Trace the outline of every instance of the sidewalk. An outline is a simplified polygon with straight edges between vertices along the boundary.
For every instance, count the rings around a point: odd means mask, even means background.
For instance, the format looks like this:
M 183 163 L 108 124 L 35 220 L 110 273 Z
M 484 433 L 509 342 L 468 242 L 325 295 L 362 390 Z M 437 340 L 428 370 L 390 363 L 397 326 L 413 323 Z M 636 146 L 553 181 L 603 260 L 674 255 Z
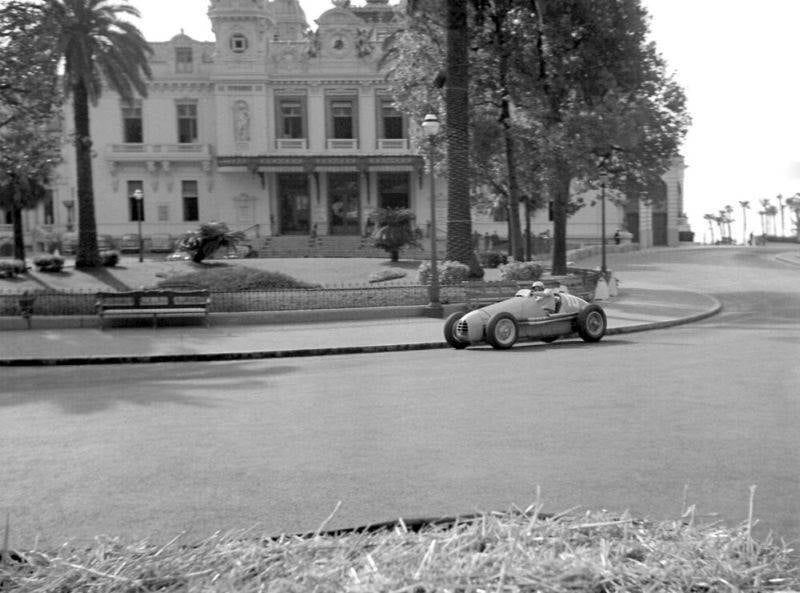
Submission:
M 230 315 L 211 315 L 210 328 L 199 325 L 171 325 L 169 320 L 162 320 L 158 328 L 144 327 L 110 327 L 101 331 L 94 319 L 91 327 L 79 328 L 37 327 L 43 318 L 34 319 L 33 329 L 10 329 L 0 332 L 0 366 L 134 363 L 250 359 L 441 348 L 448 347 L 443 336 L 443 320 L 416 316 L 408 317 L 409 311 L 400 309 L 376 312 L 366 309 L 360 313 L 350 310 L 349 314 L 360 318 L 346 319 L 343 312 L 338 320 L 320 321 L 322 312 L 295 312 L 291 319 L 281 322 L 250 324 L 234 323 Z M 698 320 L 716 314 L 721 308 L 720 302 L 710 296 L 684 291 L 630 288 L 621 290 L 619 295 L 601 303 L 607 314 L 609 336 L 665 327 Z M 376 319 L 377 314 L 387 318 Z

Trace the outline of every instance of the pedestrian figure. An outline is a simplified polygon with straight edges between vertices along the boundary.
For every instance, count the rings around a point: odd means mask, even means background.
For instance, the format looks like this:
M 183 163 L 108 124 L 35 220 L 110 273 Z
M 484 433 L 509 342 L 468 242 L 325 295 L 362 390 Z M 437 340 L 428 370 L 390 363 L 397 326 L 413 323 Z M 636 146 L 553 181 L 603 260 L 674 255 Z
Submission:
M 619 229 L 617 229 L 613 236 L 615 244 L 618 245 L 621 243 L 621 234 Z

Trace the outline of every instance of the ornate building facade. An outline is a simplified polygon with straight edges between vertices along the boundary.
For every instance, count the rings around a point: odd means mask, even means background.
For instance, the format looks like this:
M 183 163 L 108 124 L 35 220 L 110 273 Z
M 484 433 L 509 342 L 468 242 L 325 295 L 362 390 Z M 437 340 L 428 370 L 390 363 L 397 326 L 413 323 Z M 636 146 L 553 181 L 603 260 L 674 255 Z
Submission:
M 97 232 L 116 236 L 136 232 L 141 209 L 143 234 L 182 234 L 204 221 L 219 220 L 236 229 L 263 237 L 285 235 L 364 235 L 370 212 L 377 207 L 408 207 L 416 212 L 418 226 L 425 231 L 430 216 L 429 182 L 425 164 L 410 136 L 413 123 L 395 109 L 379 66 L 381 42 L 399 26 L 396 9 L 386 0 L 365 0 L 365 5 L 353 6 L 345 0 L 333 0 L 331 8 L 316 20 L 317 30 L 310 30 L 298 0 L 211 0 L 207 10 L 215 38 L 213 42 L 196 41 L 181 33 L 166 42 L 154 42 L 148 97 L 127 103 L 107 90 L 90 114 L 95 155 L 93 163 Z M 667 205 L 657 217 L 643 206 L 632 213 L 609 205 L 607 223 L 610 233 L 628 223 L 634 236 L 645 244 L 677 244 L 681 162 L 665 177 Z M 64 159 L 48 202 L 25 215 L 28 230 L 45 227 L 56 232 L 73 229 L 76 221 L 74 156 L 70 145 L 65 142 Z M 569 238 L 590 241 L 599 237 L 599 207 L 586 207 L 570 220 Z M 446 183 L 436 180 L 438 227 L 445 227 Z M 501 231 L 504 226 L 476 211 L 475 232 Z M 552 227 L 545 211 L 533 216 L 532 232 L 539 233 Z M 141 204 L 132 196 L 143 195 Z

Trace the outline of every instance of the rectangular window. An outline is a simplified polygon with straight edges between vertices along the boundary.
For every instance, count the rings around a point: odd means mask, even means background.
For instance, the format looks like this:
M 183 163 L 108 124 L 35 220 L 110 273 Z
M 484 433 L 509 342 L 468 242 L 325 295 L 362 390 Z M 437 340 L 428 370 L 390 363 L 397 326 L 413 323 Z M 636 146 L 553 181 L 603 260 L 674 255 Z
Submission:
M 175 49 L 175 53 L 176 73 L 189 73 L 193 72 L 193 51 L 191 47 L 180 47 Z
M 50 225 L 54 224 L 54 208 L 53 191 L 48 189 L 45 193 L 45 198 L 43 203 L 44 217 L 44 222 L 46 225 Z
M 303 113 L 303 106 L 301 100 L 281 100 L 279 104 L 279 115 L 281 120 L 279 129 L 282 138 L 304 138 Z
M 198 128 L 197 103 L 193 102 L 177 103 L 178 143 L 195 143 L 198 139 Z
M 330 110 L 332 138 L 337 139 L 354 139 L 354 133 L 353 102 L 349 100 L 333 100 L 330 104 Z
M 129 220 L 132 221 L 145 220 L 144 214 L 145 210 L 143 191 L 143 181 L 139 180 L 129 180 L 127 183 L 127 193 L 129 200 Z M 142 196 L 142 199 L 137 199 L 138 194 Z
M 198 183 L 194 180 L 185 180 L 181 182 L 181 187 L 183 207 L 183 221 L 199 221 L 198 196 Z
M 402 113 L 395 108 L 392 101 L 381 101 L 381 110 L 382 138 L 387 139 L 401 139 L 405 137 Z
M 123 126 L 123 141 L 126 143 L 143 143 L 143 137 L 142 108 L 140 100 L 135 102 L 123 104 L 121 108 L 122 112 Z

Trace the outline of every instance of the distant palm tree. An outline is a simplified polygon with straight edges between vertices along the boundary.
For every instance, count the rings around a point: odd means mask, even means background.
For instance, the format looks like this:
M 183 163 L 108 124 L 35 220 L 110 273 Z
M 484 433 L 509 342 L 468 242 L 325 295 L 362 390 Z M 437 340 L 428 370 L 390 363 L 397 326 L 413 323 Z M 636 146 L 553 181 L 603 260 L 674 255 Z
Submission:
M 743 244 L 747 239 L 747 229 L 746 212 L 750 207 L 749 201 L 739 201 L 739 204 L 742 209 L 743 215 Z
M 732 218 L 733 208 L 729 205 L 724 206 L 724 213 L 728 239 L 732 240 L 731 223 L 735 220 Z
M 777 215 L 778 209 L 775 205 L 769 204 L 765 209 L 765 213 L 768 218 L 772 220 L 772 234 L 777 236 Z
M 782 194 L 777 194 L 776 199 L 778 200 L 781 218 L 781 222 L 780 233 L 775 233 L 781 236 L 785 235 L 784 234 L 785 228 L 785 221 L 784 212 L 785 206 L 783 202 L 783 198 Z
M 126 100 L 132 99 L 135 92 L 142 96 L 147 94 L 146 81 L 152 74 L 147 60 L 153 51 L 136 26 L 120 17 L 126 15 L 140 17 L 138 10 L 121 0 L 76 0 L 45 0 L 49 16 L 57 28 L 57 54 L 63 59 L 65 94 L 73 97 L 73 113 L 75 138 L 78 200 L 78 242 L 75 267 L 83 268 L 101 266 L 98 250 L 93 190 L 92 165 L 92 145 L 90 127 L 89 103 L 96 104 L 102 93 L 104 83 Z
M 794 223 L 795 227 L 794 229 L 796 236 L 800 237 L 800 193 L 798 193 L 793 196 L 786 199 L 786 204 L 790 209 L 794 213 L 795 217 Z
M 707 221 L 709 228 L 711 239 L 711 244 L 715 243 L 713 224 L 717 217 L 713 214 L 705 214 L 703 218 Z
M 762 210 L 758 212 L 761 217 L 762 234 L 768 234 L 768 209 L 770 205 L 771 200 L 767 198 L 759 200 L 759 202 L 762 206 Z

